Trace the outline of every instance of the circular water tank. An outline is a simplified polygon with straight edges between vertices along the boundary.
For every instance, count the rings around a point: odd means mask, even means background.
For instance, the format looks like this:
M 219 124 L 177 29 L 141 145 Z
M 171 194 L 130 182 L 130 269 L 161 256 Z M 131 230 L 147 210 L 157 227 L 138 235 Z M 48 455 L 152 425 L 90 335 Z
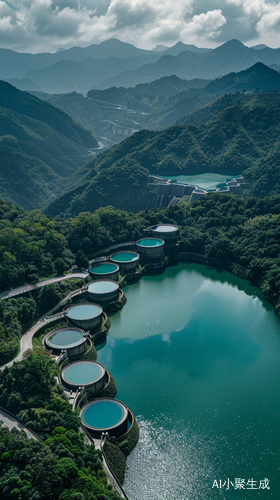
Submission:
M 106 383 L 106 372 L 104 368 L 100 363 L 92 361 L 79 361 L 65 367 L 61 374 L 62 380 L 64 385 L 68 388 L 76 391 L 80 386 L 84 386 L 93 394 L 97 393 L 103 389 Z
M 82 408 L 80 416 L 83 424 L 93 436 L 100 437 L 103 432 L 108 432 L 109 435 L 117 437 L 125 433 L 128 427 L 128 411 L 125 405 L 119 401 L 113 399 L 106 398 L 102 399 L 98 399 L 86 405 Z
M 101 306 L 97 304 L 87 303 L 82 304 L 74 305 L 68 308 L 66 312 L 67 317 L 71 322 L 80 327 L 84 329 L 90 330 L 94 329 L 101 325 L 102 320 L 102 316 L 103 310 Z
M 92 278 L 96 280 L 117 280 L 118 282 L 119 274 L 119 267 L 118 265 L 111 262 L 102 262 L 104 263 L 95 264 L 89 271 Z
M 89 300 L 95 301 L 102 304 L 114 301 L 118 299 L 119 295 L 119 284 L 114 281 L 108 280 L 96 280 L 88 285 L 88 296 Z
M 136 242 L 136 246 L 141 256 L 145 257 L 147 259 L 151 259 L 151 260 L 159 258 L 163 256 L 164 254 L 164 240 L 159 238 L 145 238 L 141 239 Z
M 121 271 L 128 272 L 133 270 L 138 266 L 139 262 L 140 256 L 138 253 L 130 251 L 125 251 L 127 252 L 118 252 L 112 255 L 110 258 L 111 261 L 119 265 Z
M 150 229 L 151 233 L 156 237 L 157 236 L 164 239 L 166 243 L 176 242 L 178 238 L 178 226 L 173 224 L 161 224 L 153 226 Z
M 44 342 L 46 349 L 59 356 L 62 350 L 67 350 L 67 355 L 71 357 L 78 356 L 82 354 L 86 351 L 86 344 L 87 338 L 84 331 L 80 329 L 76 328 L 70 328 L 66 327 L 56 329 L 48 333 L 44 338 Z

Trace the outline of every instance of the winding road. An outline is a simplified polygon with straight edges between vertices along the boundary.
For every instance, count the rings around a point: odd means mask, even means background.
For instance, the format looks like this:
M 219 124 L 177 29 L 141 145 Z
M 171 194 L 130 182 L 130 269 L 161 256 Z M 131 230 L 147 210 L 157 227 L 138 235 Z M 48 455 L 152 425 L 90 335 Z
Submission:
M 0 294 L 0 299 L 4 300 L 10 298 L 11 298 L 35 289 L 35 288 L 39 288 L 53 283 L 58 283 L 67 279 L 75 278 L 80 279 L 84 279 L 88 276 L 88 272 L 79 272 L 75 273 L 70 274 L 44 280 L 40 282 L 35 285 L 28 285 L 28 284 L 18 288 L 13 289 L 9 291 L 4 292 Z
M 25 352 L 30 349 L 32 350 L 32 341 L 35 334 L 40 328 L 46 324 L 56 320 L 60 318 L 64 317 L 65 313 L 63 312 L 50 316 L 53 311 L 58 308 L 68 301 L 70 297 L 81 294 L 85 291 L 85 286 L 84 288 L 71 292 L 63 299 L 52 309 L 46 313 L 43 317 L 39 319 L 37 323 L 30 328 L 21 338 L 20 351 L 17 357 L 12 360 L 4 365 L 0 366 L 1 371 L 8 367 L 12 366 L 14 362 L 21 361 L 23 358 Z M 36 285 L 26 285 L 17 289 L 12 290 L 8 292 L 3 292 L 6 294 L 4 298 L 6 299 L 18 295 L 25 293 L 27 291 L 32 290 L 36 287 L 41 287 L 49 284 L 54 283 L 60 282 L 66 279 L 76 278 L 80 279 L 84 279 L 88 276 L 88 272 L 83 272 L 79 273 L 72 273 L 64 276 L 53 278 L 48 279 L 40 282 Z

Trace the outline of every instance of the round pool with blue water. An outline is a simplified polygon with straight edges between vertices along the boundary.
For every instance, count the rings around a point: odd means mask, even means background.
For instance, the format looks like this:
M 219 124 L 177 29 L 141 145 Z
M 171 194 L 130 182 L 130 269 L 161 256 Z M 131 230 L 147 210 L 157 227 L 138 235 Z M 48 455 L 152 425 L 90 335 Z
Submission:
M 146 259 L 156 259 L 164 256 L 164 245 L 165 241 L 163 240 L 164 239 L 158 238 L 149 237 L 138 240 L 136 243 L 137 250 L 139 251 L 140 255 Z
M 87 386 L 91 388 L 94 393 L 98 392 L 105 386 L 106 372 L 103 366 L 99 363 L 92 361 L 79 361 L 67 366 L 62 372 L 61 376 L 64 384 L 68 388 L 76 390 L 79 386 Z
M 111 435 L 118 436 L 126 432 L 128 425 L 128 409 L 119 401 L 107 398 L 109 399 L 99 399 L 88 404 L 81 410 L 81 418 L 84 425 L 93 435 L 100 435 L 104 432 L 107 432 Z
M 52 331 L 44 337 L 44 341 L 45 347 L 50 350 L 55 354 L 59 355 L 62 350 L 67 350 L 69 353 L 74 352 L 83 353 L 85 349 L 86 338 L 84 330 L 73 328 L 61 328 Z
M 164 245 L 164 241 L 162 239 L 152 238 L 144 238 L 142 239 L 137 241 L 137 245 L 143 247 L 148 247 L 148 248 L 161 246 Z
M 90 275 L 95 279 L 117 280 L 118 278 L 119 267 L 117 264 L 108 262 L 103 262 L 105 263 L 95 264 L 90 270 Z
M 82 328 L 94 329 L 101 324 L 103 310 L 101 306 L 97 304 L 86 303 L 80 304 L 72 306 L 68 309 L 66 314 L 68 319 L 70 319 L 73 323 Z
M 91 301 L 100 303 L 104 304 L 105 303 L 111 302 L 119 298 L 119 284 L 114 281 L 108 280 L 96 280 L 89 284 L 88 289 L 88 297 Z
M 123 271 L 131 271 L 135 269 L 138 265 L 140 257 L 138 253 L 130 251 L 125 251 L 127 252 L 120 252 L 113 254 L 110 258 L 111 262 L 116 262 L 120 267 L 122 272 Z
M 137 253 L 133 252 L 121 252 L 114 254 L 111 256 L 111 260 L 117 262 L 118 264 L 135 261 L 135 260 L 139 260 L 139 256 Z
M 67 330 L 63 330 L 59 331 L 52 336 L 48 339 L 48 343 L 51 347 L 65 349 L 63 348 L 67 348 L 75 346 L 83 341 L 84 339 L 82 332 L 80 330 L 70 329 L 65 329 Z

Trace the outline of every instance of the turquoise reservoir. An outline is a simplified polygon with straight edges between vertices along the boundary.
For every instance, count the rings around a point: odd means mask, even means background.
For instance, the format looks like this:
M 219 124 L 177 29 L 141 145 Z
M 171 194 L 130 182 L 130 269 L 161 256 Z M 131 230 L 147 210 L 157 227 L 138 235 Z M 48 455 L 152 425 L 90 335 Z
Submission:
M 96 363 L 88 361 L 84 361 L 82 362 L 74 363 L 65 369 L 63 373 L 63 379 L 70 384 L 81 385 L 89 384 L 93 382 L 99 378 L 104 375 L 104 368 L 100 365 Z
M 88 304 L 84 305 L 79 305 L 75 306 L 68 310 L 67 315 L 70 318 L 76 320 L 85 320 L 93 318 L 101 314 L 102 310 L 101 308 L 96 305 L 93 305 Z
M 203 173 L 205 174 L 193 175 L 182 175 L 166 177 L 161 178 L 175 180 L 179 183 L 189 184 L 198 186 L 205 189 L 216 187 L 218 184 L 226 182 L 227 179 L 233 177 L 230 175 L 225 175 L 213 173 Z
M 98 281 L 91 283 L 88 287 L 88 291 L 91 293 L 99 293 L 101 294 L 111 292 L 117 289 L 118 288 L 118 284 L 112 281 Z
M 129 457 L 124 487 L 128 497 L 137 500 L 238 500 L 278 498 L 280 489 L 280 324 L 273 307 L 266 301 L 258 288 L 230 273 L 195 264 L 183 264 L 166 268 L 165 272 L 156 276 L 145 275 L 138 282 L 123 289 L 128 301 L 121 311 L 110 317 L 111 326 L 106 345 L 98 353 L 98 359 L 113 375 L 118 388 L 118 398 L 124 401 L 135 415 L 140 426 L 140 441 Z M 257 485 L 267 477 L 271 489 L 237 490 L 229 483 L 229 490 L 212 488 L 214 481 L 235 482 L 235 478 L 257 481 Z
M 113 427 L 117 425 L 127 416 L 127 412 L 124 406 L 119 403 L 119 402 L 111 400 L 99 400 L 88 405 L 82 412 L 82 419 L 86 425 L 92 428 L 101 430 L 106 429 Z
M 129 262 L 131 262 L 139 259 L 139 257 L 137 253 L 129 252 L 122 252 L 124 253 L 119 253 L 112 255 L 111 260 L 112 260 L 118 263 Z
M 48 338 L 48 344 L 50 347 L 59 348 L 68 348 L 76 346 L 84 340 L 83 334 L 78 330 L 77 330 L 71 329 L 73 330 L 63 330 L 59 331 L 52 336 Z
M 118 267 L 116 265 L 112 264 L 101 264 L 93 267 L 90 271 L 91 272 L 95 274 L 109 274 L 117 271 L 118 269 Z
M 138 241 L 137 240 L 137 245 L 145 247 L 154 247 L 163 245 L 164 243 L 161 239 L 151 238 L 145 238 Z

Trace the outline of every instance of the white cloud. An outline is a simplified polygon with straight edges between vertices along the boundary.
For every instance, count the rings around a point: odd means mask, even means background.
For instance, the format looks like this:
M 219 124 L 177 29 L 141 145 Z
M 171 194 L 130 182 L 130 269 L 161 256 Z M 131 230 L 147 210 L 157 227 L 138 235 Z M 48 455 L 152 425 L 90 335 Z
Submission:
M 185 40 L 190 36 L 198 37 L 203 36 L 211 39 L 217 37 L 220 33 L 219 28 L 226 23 L 226 19 L 223 15 L 221 9 L 210 11 L 193 16 L 191 20 L 182 31 L 182 35 Z
M 231 38 L 237 38 L 250 44 L 267 42 L 274 46 L 280 46 L 279 22 L 280 10 L 279 1 L 259 0 L 93 0 L 16 0 L 12 3 L 0 0 L 0 42 L 2 46 L 27 51 L 55 50 L 59 46 L 86 45 L 99 42 L 112 37 L 116 37 L 139 46 L 150 47 L 157 43 L 175 44 L 179 39 L 187 43 L 194 43 L 200 46 L 215 46 Z

